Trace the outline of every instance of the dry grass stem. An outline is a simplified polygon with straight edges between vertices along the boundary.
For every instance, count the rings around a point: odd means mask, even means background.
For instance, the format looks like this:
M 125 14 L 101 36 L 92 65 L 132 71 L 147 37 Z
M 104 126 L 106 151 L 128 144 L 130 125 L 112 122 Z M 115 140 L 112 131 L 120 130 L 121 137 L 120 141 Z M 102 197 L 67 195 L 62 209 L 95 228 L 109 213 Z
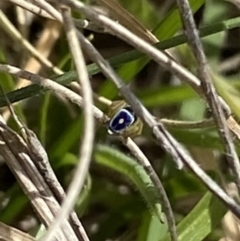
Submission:
M 187 121 L 175 120 L 167 119 L 161 118 L 163 119 L 156 120 L 158 121 L 164 125 L 164 126 L 172 128 L 187 129 L 191 129 L 208 128 L 216 126 L 213 120 L 214 119 L 209 119 L 198 121 Z
M 214 86 L 212 82 L 210 73 L 207 66 L 207 62 L 206 57 L 204 53 L 202 44 L 197 30 L 195 24 L 192 12 L 188 0 L 179 0 L 177 1 L 186 30 L 186 32 L 189 44 L 193 52 L 198 64 L 198 72 L 201 82 L 201 87 L 205 96 L 205 98 L 213 113 L 213 118 L 218 128 L 218 132 L 222 140 L 228 161 L 231 163 L 233 171 L 234 172 L 239 193 L 240 195 L 240 165 L 239 160 L 233 141 L 230 131 L 227 125 L 226 119 L 224 115 L 224 110 L 219 99 Z
M 176 224 L 174 216 L 171 205 L 164 188 L 160 179 L 157 175 L 151 164 L 148 159 L 134 141 L 130 138 L 125 138 L 127 139 L 123 139 L 123 144 L 129 149 L 132 154 L 138 161 L 141 164 L 148 174 L 156 188 L 158 192 L 159 197 L 162 202 L 163 208 L 164 213 L 165 213 L 168 224 L 168 226 L 172 240 L 177 241 L 178 237 L 176 228 Z
M 13 117 L 20 129 L 26 143 L 27 150 L 33 162 L 33 163 L 26 163 L 26 167 L 25 165 L 24 168 L 31 178 L 32 177 L 36 186 L 41 193 L 41 195 L 48 197 L 52 197 L 52 199 L 49 203 L 49 207 L 52 211 L 55 217 L 65 196 L 65 192 L 58 181 L 50 165 L 49 160 L 47 154 L 42 146 L 40 142 L 34 133 L 22 124 L 18 117 L 15 113 L 10 103 L 6 97 L 8 102 L 10 111 Z M 78 237 L 78 240 L 88 240 L 85 232 L 75 212 L 70 213 L 70 222 L 72 226 L 74 231 Z M 75 239 L 75 237 L 71 232 L 67 231 L 65 232 L 68 233 L 70 240 Z M 13 137 L 15 132 L 9 130 Z M 55 196 L 56 200 L 51 196 Z M 17 139 L 17 134 L 14 139 Z M 33 165 L 35 163 L 36 167 Z M 19 140 L 21 140 L 20 136 Z
M 34 47 L 30 44 L 28 40 L 24 38 L 21 34 L 13 25 L 8 19 L 2 11 L 0 9 L 0 23 L 1 25 L 8 34 L 13 38 L 15 42 L 22 44 L 23 47 L 34 57 L 44 66 L 52 70 L 54 73 L 59 75 L 63 73 L 60 69 L 54 66 L 48 59 L 44 57 L 45 56 Z
M 23 232 L 19 230 L 9 226 L 1 222 L 0 223 L 0 239 L 3 241 L 36 241 L 36 239 L 28 234 Z
M 0 121 L 0 132 L 1 154 L 7 162 L 7 164 L 14 174 L 26 195 L 28 196 L 41 221 L 46 225 L 50 224 L 54 217 L 54 213 L 58 207 L 53 196 L 45 184 L 44 180 L 37 171 L 29 155 L 27 147 L 18 135 L 7 126 Z M 63 233 L 58 231 L 58 236 L 61 240 L 65 240 L 64 236 L 66 236 L 69 230 L 69 235 L 71 235 L 71 232 L 67 226 L 67 230 L 63 227 Z M 47 198 L 46 201 L 43 195 Z
M 54 92 L 52 93 L 56 93 L 69 100 L 73 103 L 74 103 L 80 107 L 82 107 L 83 103 L 83 101 L 82 97 L 65 87 L 57 83 L 52 80 L 40 76 L 18 68 L 13 66 L 9 65 L 0 64 L 0 71 L 8 73 L 16 76 L 20 78 L 24 78 L 45 88 Z M 94 106 L 92 106 L 94 113 L 95 118 L 99 121 L 105 123 L 108 118 L 105 116 L 103 112 Z
M 42 5 L 42 7 L 39 7 L 31 3 L 24 0 L 4 0 L 10 2 L 19 7 L 39 16 L 50 19 L 55 20 L 57 19 L 46 11 L 45 12 L 44 7 L 46 5 Z M 86 29 L 101 33 L 106 32 L 103 28 L 97 26 L 93 23 L 88 21 L 89 20 L 74 19 L 74 22 L 78 28 L 82 29 Z
M 54 234 L 58 229 L 65 218 L 67 218 L 76 201 L 81 190 L 84 184 L 88 171 L 91 159 L 94 137 L 94 118 L 92 106 L 93 104 L 92 96 L 92 92 L 87 70 L 83 55 L 77 39 L 76 31 L 68 8 L 62 7 L 62 13 L 63 21 L 70 49 L 74 60 L 80 83 L 82 87 L 83 102 L 83 106 L 85 125 L 85 129 L 80 149 L 80 153 L 79 164 L 78 164 L 68 190 L 66 198 L 62 205 L 61 211 L 58 215 L 56 219 L 50 227 L 46 234 L 41 240 L 48 241 L 52 240 Z

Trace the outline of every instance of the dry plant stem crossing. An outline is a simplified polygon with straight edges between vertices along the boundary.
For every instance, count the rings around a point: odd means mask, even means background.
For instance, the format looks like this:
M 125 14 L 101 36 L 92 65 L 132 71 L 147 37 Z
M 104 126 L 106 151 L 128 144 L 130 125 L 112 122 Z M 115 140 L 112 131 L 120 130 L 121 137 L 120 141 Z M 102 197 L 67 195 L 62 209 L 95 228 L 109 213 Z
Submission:
M 184 23 L 189 44 L 192 50 L 197 61 L 198 70 L 198 74 L 200 78 L 201 82 L 201 87 L 206 100 L 213 112 L 213 117 L 218 128 L 219 135 L 222 139 L 227 158 L 231 164 L 233 171 L 235 175 L 238 192 L 240 195 L 240 165 L 238 156 L 236 152 L 235 148 L 230 131 L 226 123 L 226 119 L 224 115 L 224 112 L 222 107 L 211 79 L 211 76 L 206 63 L 207 63 L 206 57 L 204 53 L 202 43 L 199 36 L 198 31 L 196 28 L 192 12 L 188 0 L 177 0 L 178 6 L 181 13 L 182 19 Z
M 90 7 L 81 2 L 73 0 L 61 0 L 70 6 L 75 9 L 83 13 L 90 19 L 100 26 L 102 26 L 117 36 L 133 46 L 140 51 L 144 53 L 149 57 L 154 60 L 158 63 L 180 79 L 188 84 L 201 96 L 205 98 L 203 91 L 202 93 L 201 83 L 199 79 L 194 75 L 186 69 L 177 63 L 172 59 L 161 51 L 132 33 L 124 27 L 118 23 L 110 19 L 106 16 L 101 14 Z M 220 101 L 225 111 L 230 115 L 230 110 L 227 104 L 223 101 L 221 97 L 219 97 L 219 101 Z
M 159 196 L 162 202 L 163 208 L 164 211 L 168 222 L 168 226 L 170 231 L 170 233 L 172 240 L 178 240 L 177 236 L 177 232 L 175 228 L 176 225 L 175 222 L 174 216 L 172 210 L 171 205 L 168 198 L 162 183 L 152 166 L 148 159 L 137 145 L 132 139 L 128 137 L 129 138 L 123 139 L 123 144 L 129 149 L 133 156 L 135 156 L 138 161 L 143 167 L 153 182 L 155 186 L 158 191 Z
M 102 69 L 102 71 L 106 77 L 113 81 L 122 94 L 126 99 L 132 94 L 122 81 L 119 76 L 117 76 L 115 72 L 108 62 L 106 61 L 92 45 L 82 34 L 78 32 L 78 37 L 81 43 L 88 52 L 89 57 Z M 174 160 L 176 164 L 176 166 L 180 169 L 183 167 L 182 162 L 178 157 L 176 153 L 171 147 L 168 143 L 166 145 L 168 146 L 169 150 L 172 154 L 174 156 Z M 154 121 L 152 122 L 152 126 L 157 125 L 156 121 L 152 119 L 150 120 Z M 148 115 L 152 118 L 152 117 L 148 111 Z M 133 100 L 136 100 L 135 96 Z
M 162 198 L 164 201 L 164 203 L 167 199 L 167 204 L 165 203 L 165 207 L 167 207 L 165 211 L 166 211 L 168 220 L 170 219 L 170 221 L 168 222 L 171 235 L 173 237 L 172 241 L 177 241 L 177 236 L 176 231 L 175 222 L 171 208 L 171 207 L 165 192 L 162 186 L 162 185 L 152 167 L 149 162 L 147 158 L 146 158 L 144 167 L 147 168 L 148 174 L 151 169 L 150 176 L 153 180 L 154 178 L 154 182 L 158 189 L 159 189 L 160 186 L 160 194 L 161 198 L 164 194 L 165 195 L 164 198 Z M 68 25 L 71 30 L 71 21 L 70 23 L 71 17 L 65 9 L 64 7 L 63 9 L 63 18 L 66 28 L 66 32 L 71 31 L 68 29 L 67 28 Z M 77 36 L 75 39 L 75 36 L 68 36 L 68 40 L 71 47 L 72 45 L 72 53 L 73 55 L 76 50 L 76 44 L 78 44 Z M 47 238 L 45 237 L 45 241 L 51 240 L 51 233 L 49 231 Z M 71 44 L 71 41 L 75 40 L 77 41 L 73 44 Z M 86 74 L 85 78 L 88 78 L 87 71 L 86 69 Z M 78 74 L 80 74 L 81 73 L 81 69 L 80 67 Z M 79 59 L 79 56 L 77 56 L 73 59 Z M 56 221 L 54 224 L 56 228 L 57 226 Z M 53 234 L 53 229 L 50 228 L 50 230 Z M 78 33 L 78 38 L 80 34 L 81 35 L 82 34 Z M 72 202 L 72 206 L 74 203 L 75 202 Z M 138 148 L 136 144 L 135 147 L 137 147 Z M 146 165 L 146 161 L 147 159 L 147 163 Z M 49 237 L 50 237 L 49 240 L 48 237 Z M 83 55 L 82 58 L 83 60 Z M 64 208 L 64 203 L 63 206 Z M 59 224 L 60 226 L 60 221 Z M 157 180 L 157 184 L 156 182 Z
M 61 85 L 49 79 L 44 78 L 39 76 L 40 75 L 33 74 L 27 71 L 25 71 L 13 66 L 0 64 L 0 71 L 4 72 L 23 78 L 25 78 L 44 87 L 45 88 L 51 90 L 68 99 L 79 106 L 82 107 L 83 103 L 82 98 L 78 95 L 72 91 Z M 143 160 L 140 159 L 144 153 L 136 151 L 140 148 L 136 145 L 132 140 L 131 143 L 126 143 L 126 145 L 131 152 L 133 153 L 136 158 L 138 158 L 139 162 L 144 164 Z M 108 118 L 109 117 L 105 116 L 103 112 L 93 105 L 92 108 L 94 113 L 94 117 L 101 123 L 105 123 Z M 170 226 L 170 228 L 173 222 L 169 221 Z M 156 180 L 152 183 L 156 184 Z M 149 172 L 149 169 L 145 171 Z M 159 195 L 161 196 L 161 192 Z M 146 157 L 143 158 L 146 159 Z M 166 203 L 165 206 L 167 206 Z
M 57 19 L 57 20 L 62 22 L 61 19 L 62 21 L 62 17 L 60 13 L 60 12 L 47 2 L 44 0 L 32 0 L 32 2 L 36 4 L 36 5 L 42 9 L 43 9 L 55 19 Z M 59 1 L 58 4 L 59 6 Z
M 97 12 L 92 8 L 86 5 L 81 2 L 72 0 L 61 0 L 70 6 L 86 15 L 86 16 L 97 24 L 103 26 L 112 32 L 118 37 L 122 39 L 133 46 L 137 49 L 146 54 L 151 58 L 174 74 L 181 79 L 185 80 L 197 93 L 202 94 L 201 92 L 200 83 L 199 79 L 187 70 L 174 61 L 161 51 L 160 51 L 153 46 L 132 33 L 124 27 L 116 22 L 108 18 L 108 17 Z
M 35 133 L 23 126 L 22 127 L 22 131 L 24 131 L 24 135 L 29 148 L 31 153 L 34 157 L 35 163 L 39 171 L 42 176 L 57 200 L 60 205 L 63 201 L 66 195 L 64 190 L 58 181 L 52 169 L 46 152 L 35 134 Z M 84 229 L 75 212 L 73 211 L 70 215 L 69 221 L 75 233 L 79 240 L 83 240 L 85 241 L 89 240 Z M 19 121 L 16 116 L 14 112 L 12 112 L 12 115 L 15 116 L 14 118 L 17 123 L 19 123 Z M 21 123 L 17 125 L 19 125 L 20 129 L 21 127 Z
M 50 79 L 39 76 L 41 75 L 34 74 L 11 65 L 4 64 L 0 64 L 0 72 L 3 72 L 8 73 L 17 77 L 26 79 L 43 87 L 49 90 L 53 91 L 53 93 L 57 93 L 80 107 L 84 106 L 83 105 L 83 98 L 74 92 L 62 85 L 61 85 Z M 92 106 L 94 114 L 94 116 L 99 122 L 104 123 L 109 119 L 105 116 L 105 115 L 101 110 L 94 106 Z
M 83 102 L 82 97 L 78 95 L 72 91 L 63 86 L 59 84 L 54 83 L 54 81 L 38 76 L 40 75 L 33 74 L 27 71 L 25 71 L 15 67 L 6 65 L 1 65 L 0 70 L 1 71 L 3 71 L 7 73 L 11 73 L 16 76 L 18 77 L 27 79 L 33 82 L 43 86 L 45 88 L 51 90 L 56 93 L 57 93 L 65 98 L 69 99 L 71 101 L 81 107 L 83 106 Z M 108 119 L 104 114 L 102 111 L 95 107 L 95 106 L 90 106 L 90 108 L 92 107 L 92 109 L 94 113 L 94 117 L 103 124 Z M 81 240 L 88 241 L 88 237 L 83 229 L 82 225 L 77 225 L 77 228 L 79 228 L 79 231 L 83 239 L 79 238 L 79 240 Z M 71 217 L 74 222 L 75 225 L 76 223 L 76 215 L 71 216 Z M 58 194 L 55 194 L 59 197 L 60 196 L 62 196 L 62 191 L 58 190 Z M 43 207 L 43 204 L 39 206 Z M 79 234 L 78 237 L 80 237 Z M 47 223 L 48 224 L 51 222 Z
M 28 234 L 17 229 L 7 225 L 1 222 L 0 223 L 0 240 L 7 241 L 14 241 L 18 240 L 25 241 L 36 241 L 36 239 Z
M 37 5 L 38 3 L 39 7 L 26 2 L 22 3 L 22 0 L 8 0 L 18 5 L 21 3 L 21 7 L 26 7 L 26 4 L 30 4 L 27 9 L 28 10 L 33 8 L 36 13 L 36 14 L 44 12 L 46 14 L 52 19 L 54 19 L 62 23 L 63 21 L 62 15 L 48 3 L 40 0 L 33 0 Z M 64 74 L 61 70 L 54 66 L 52 64 L 49 60 L 43 57 L 27 40 L 23 39 L 21 35 L 17 30 L 10 26 L 9 30 L 14 38 L 21 40 L 21 41 L 23 45 L 37 60 L 53 70 L 56 74 Z M 86 20 L 73 19 L 75 25 L 81 28 L 85 28 L 89 27 L 89 29 L 94 31 L 97 30 L 101 32 L 94 24 L 90 23 Z M 93 97 L 99 101 L 105 104 L 110 104 L 108 100 L 107 99 L 103 97 L 93 93 Z M 79 88 L 77 89 L 81 88 L 77 83 L 73 82 L 69 85 L 72 87 Z M 8 25 L 12 24 L 8 20 L 9 24 Z M 1 19 L 1 13 L 0 15 L 0 21 Z
M 21 34 L 13 25 L 7 18 L 4 13 L 0 10 L 0 24 L 11 36 L 16 42 L 18 42 L 23 45 L 24 48 L 42 64 L 53 71 L 54 73 L 59 75 L 63 73 L 60 69 L 55 66 L 46 58 L 35 48 L 24 38 Z
M 112 79 L 119 90 L 138 116 L 142 118 L 147 125 L 152 129 L 156 138 L 168 153 L 172 156 L 174 160 L 181 160 L 195 173 L 197 177 L 203 181 L 206 186 L 228 206 L 230 210 L 232 210 L 237 217 L 240 218 L 240 208 L 237 203 L 222 190 L 195 162 L 185 151 L 179 143 L 167 132 L 163 126 L 158 126 L 150 114 L 141 104 L 132 93 L 124 84 L 115 73 L 111 67 L 101 56 L 96 58 L 97 51 L 91 48 L 89 49 L 90 44 L 87 43 L 83 46 L 87 49 L 90 56 L 100 67 L 105 75 L 110 79 Z M 164 66 L 179 77 L 188 81 L 197 91 L 203 97 L 199 79 L 179 65 L 169 59 L 165 55 L 155 48 L 131 33 L 127 29 L 103 15 L 96 12 L 91 8 L 86 6 L 81 2 L 69 0 L 70 1 L 63 1 L 70 6 L 84 13 L 88 18 L 105 27 L 115 31 L 119 37 L 128 39 L 128 42 Z M 83 41 L 80 39 L 83 45 Z
M 238 215 L 238 218 L 240 215 L 239 208 L 235 202 L 230 198 L 210 179 L 208 179 L 208 176 L 198 167 L 194 161 L 191 163 L 192 159 L 188 160 L 188 156 L 184 156 L 185 153 L 180 152 L 179 154 L 181 154 L 184 161 L 185 159 L 187 164 L 189 163 L 186 161 L 189 161 L 191 169 L 197 174 L 198 174 L 202 181 L 211 181 L 206 184 L 209 188 L 215 192 L 218 196 L 230 206 L 231 210 L 235 210 L 234 213 Z M 199 88 L 199 85 L 198 84 L 194 86 L 198 86 L 196 87 Z M 154 49 L 155 52 L 158 52 L 156 51 L 158 50 Z M 154 126 L 154 132 L 156 128 Z M 115 24 L 117 23 L 113 23 L 111 24 Z M 169 140 L 173 141 L 172 139 Z M 196 81 L 195 85 L 197 83 Z M 213 186 L 212 184 L 213 182 Z M 118 25 L 117 26 L 118 28 Z M 198 82 L 198 79 L 197 80 Z
M 32 12 L 32 13 L 42 17 L 51 19 L 55 19 L 54 17 L 41 8 L 29 2 L 27 2 L 24 0 L 4 0 L 10 2 L 28 11 Z M 87 21 L 88 20 L 74 19 L 74 24 L 75 22 L 76 27 L 90 30 L 101 33 L 106 31 L 100 27 L 97 26 L 91 22 Z
M 126 87 L 125 86 L 122 81 L 116 74 L 115 72 L 109 64 L 103 58 L 99 53 L 85 37 L 79 32 L 78 33 L 78 38 L 79 40 L 91 59 L 102 69 L 102 71 L 106 77 L 112 80 L 113 80 L 114 84 L 118 87 L 120 91 L 127 101 L 126 95 L 129 96 L 129 89 L 127 88 L 122 88 L 122 86 Z M 169 208 L 165 209 L 168 225 L 170 230 L 171 236 L 173 241 L 177 241 L 177 235 L 175 223 L 173 216 L 172 210 L 169 203 L 165 203 L 164 206 Z M 150 175 L 151 180 L 152 180 L 156 187 L 159 187 L 156 189 L 160 190 L 161 184 L 159 178 L 155 175 L 151 175 L 156 172 L 153 169 L 151 165 L 146 169 L 145 169 Z M 180 159 L 175 156 L 175 163 L 176 161 L 178 167 L 180 168 L 182 167 L 182 163 Z M 160 191 L 158 196 L 162 196 L 165 192 L 161 191 Z M 145 163 L 140 163 L 145 167 L 146 167 Z M 166 196 L 163 200 L 164 201 L 168 199 Z M 168 213 L 168 211 L 170 212 L 172 213 Z M 131 102 L 127 102 L 130 103 L 131 105 Z M 143 116 L 138 115 L 141 117 Z M 137 159 L 140 160 L 142 159 Z
M 44 78 L 26 71 L 20 69 L 13 66 L 0 64 L 0 71 L 14 75 L 18 77 L 25 78 L 33 82 L 43 86 L 47 89 L 54 91 L 52 92 L 57 92 L 74 103 L 81 107 L 82 105 L 82 98 L 75 93 L 65 87 L 60 85 L 49 79 Z M 211 191 L 222 200 L 237 217 L 240 218 L 240 209 L 236 202 L 223 191 L 210 177 L 206 175 L 206 174 L 185 152 L 183 153 L 181 152 L 182 157 L 186 165 L 191 169 L 193 173 L 195 173 Z M 94 115 L 97 120 L 103 122 L 108 119 L 103 113 L 103 112 L 94 106 L 93 107 Z
M 147 172 L 148 173 L 155 184 L 164 203 L 165 211 L 167 216 L 169 228 L 171 232 L 172 240 L 177 240 L 177 236 L 176 232 L 174 216 L 173 215 L 169 201 L 167 197 L 164 189 L 154 170 L 151 165 L 147 158 L 146 158 L 136 144 L 129 138 L 128 138 L 126 143 L 130 143 L 125 145 L 132 151 L 132 153 L 136 155 L 138 153 L 137 157 L 139 157 L 137 159 L 141 161 L 141 163 Z M 84 37 L 79 33 L 78 32 L 78 36 L 81 40 L 81 37 L 84 41 Z
M 49 229 L 45 235 L 43 236 L 41 240 L 48 241 L 52 240 L 55 232 L 59 229 L 61 224 L 69 215 L 73 207 L 84 184 L 88 171 L 91 159 L 94 137 L 94 119 L 92 107 L 93 103 L 91 86 L 89 81 L 88 74 L 81 49 L 78 42 L 75 28 L 68 8 L 62 7 L 62 11 L 63 21 L 69 45 L 75 64 L 81 86 L 82 86 L 83 104 L 84 118 L 85 128 L 80 149 L 80 159 L 71 182 L 65 199 L 62 205 L 61 211 L 57 216 L 54 222 L 50 225 Z
M 23 162 L 24 168 L 29 176 L 34 182 L 37 188 L 38 188 L 42 195 L 46 196 L 49 200 L 52 199 L 49 206 L 55 216 L 60 208 L 60 205 L 65 196 L 65 193 L 62 187 L 58 181 L 49 163 L 48 157 L 46 152 L 34 132 L 33 132 L 23 125 L 19 119 L 6 96 L 5 96 L 8 103 L 8 106 L 11 113 L 21 132 L 23 137 L 26 142 L 26 149 L 28 150 L 30 157 L 28 163 Z M 79 240 L 88 240 L 85 231 L 82 226 L 75 212 L 72 212 L 69 219 L 70 224 Z M 8 128 L 7 129 L 16 143 L 18 139 L 20 140 L 15 133 Z M 71 230 L 67 232 L 67 236 L 71 241 L 75 239 Z M 24 145 L 23 144 L 19 146 L 18 152 L 20 153 L 24 151 L 19 148 Z M 10 142 L 12 141 L 9 138 L 6 139 Z M 29 163 L 31 159 L 33 163 Z M 26 157 L 27 155 L 26 150 Z
M 43 17 L 51 19 L 55 19 L 50 15 L 46 12 L 46 11 L 39 7 L 38 7 L 31 3 L 24 0 L 4 0 L 10 2 L 28 11 Z
M 60 206 L 56 203 L 54 198 L 48 187 L 46 185 L 44 180 L 38 172 L 35 166 L 32 162 L 32 157 L 29 155 L 27 147 L 20 137 L 6 125 L 0 121 L 0 137 L 1 149 L 0 147 L 1 154 L 6 160 L 8 165 L 18 180 L 21 186 L 26 194 L 29 198 L 33 206 L 37 211 L 40 218 L 45 225 L 49 225 L 54 218 L 54 214 L 58 210 Z M 62 231 L 58 233 L 60 240 L 67 240 L 63 237 L 70 237 L 74 240 L 76 240 L 73 235 L 71 231 L 69 226 L 65 226 Z M 62 234 L 65 233 L 65 235 Z

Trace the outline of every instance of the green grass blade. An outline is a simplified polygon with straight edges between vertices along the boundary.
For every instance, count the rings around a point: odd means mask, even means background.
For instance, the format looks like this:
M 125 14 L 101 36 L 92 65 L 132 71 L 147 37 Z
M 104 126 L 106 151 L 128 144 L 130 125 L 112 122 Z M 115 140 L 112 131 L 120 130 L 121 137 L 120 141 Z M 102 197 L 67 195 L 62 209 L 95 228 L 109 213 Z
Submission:
M 240 104 L 239 106 L 240 100 L 240 92 L 230 83 L 218 75 L 213 75 L 213 79 L 215 87 L 220 96 L 224 99 L 230 108 L 237 117 L 240 118 Z
M 161 204 L 154 185 L 151 180 L 147 173 L 145 172 L 144 168 L 133 159 L 118 151 L 103 145 L 98 145 L 95 154 L 95 158 L 97 163 L 108 167 L 123 174 L 135 184 L 142 195 L 146 201 L 149 207 L 152 212 L 161 222 L 163 213 L 162 212 Z M 165 223 L 161 225 L 166 225 Z
M 208 234 L 212 232 L 219 223 L 225 214 L 227 210 L 225 206 L 214 195 L 209 192 L 207 192 L 194 208 L 187 216 L 187 217 L 183 219 L 177 227 L 179 241 L 202 241 Z M 170 237 L 163 239 L 163 241 L 171 241 Z
M 161 225 L 156 217 L 157 216 L 154 216 L 149 213 L 145 213 L 143 216 L 142 222 L 140 227 L 138 231 L 138 234 L 137 241 L 158 241 L 162 239 L 166 234 L 168 230 L 167 230 L 166 226 Z
M 142 91 L 138 93 L 137 94 L 140 99 L 145 106 L 146 107 L 156 107 L 169 105 L 174 104 L 181 103 L 185 100 L 187 100 L 193 98 L 197 96 L 195 92 L 188 86 L 184 85 L 179 86 L 163 87 L 152 89 L 147 89 L 146 91 Z
M 46 136 L 48 125 L 47 118 L 48 120 L 48 111 L 50 104 L 51 93 L 49 91 L 44 97 L 44 101 L 41 109 L 40 126 L 40 140 L 43 146 L 45 146 L 46 142 Z

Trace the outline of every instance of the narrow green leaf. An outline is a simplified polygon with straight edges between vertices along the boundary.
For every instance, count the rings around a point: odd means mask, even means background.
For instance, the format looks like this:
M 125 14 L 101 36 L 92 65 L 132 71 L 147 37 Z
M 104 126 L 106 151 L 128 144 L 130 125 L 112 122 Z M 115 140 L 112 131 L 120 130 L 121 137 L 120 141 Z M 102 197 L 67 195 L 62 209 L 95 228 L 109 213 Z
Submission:
M 29 202 L 28 198 L 26 197 L 20 189 L 20 187 L 16 184 L 11 189 L 10 188 L 6 194 L 6 197 L 8 197 L 8 201 L 6 206 L 1 210 L 0 221 L 6 223 L 10 223 L 14 222 L 17 218 L 22 212 L 22 210 L 24 210 Z
M 227 211 L 227 209 L 222 203 L 222 202 L 209 192 L 207 192 L 194 208 L 187 216 L 187 217 L 183 219 L 177 227 L 178 235 L 178 241 L 201 241 L 209 234 L 210 234 L 219 223 Z M 171 241 L 170 237 L 166 237 L 163 241 Z
M 41 110 L 40 127 L 40 140 L 43 146 L 45 146 L 46 142 L 46 137 L 47 129 L 48 123 L 47 125 L 48 110 L 50 103 L 51 93 L 49 92 L 44 96 L 44 100 Z
M 81 115 L 76 118 L 76 120 L 70 125 L 71 126 L 65 129 L 67 130 L 63 130 L 63 132 L 60 139 L 56 141 L 50 152 L 50 156 L 56 158 L 62 157 L 65 153 L 69 151 L 69 150 L 78 140 L 81 132 L 83 128 L 80 124 L 82 120 L 82 115 Z
M 217 91 L 219 94 L 226 102 L 237 117 L 240 118 L 240 104 L 239 106 L 240 100 L 240 92 L 233 86 L 227 81 L 218 75 L 214 74 L 213 76 L 212 74 L 212 78 Z
M 42 224 L 40 224 L 40 226 L 35 236 L 35 238 L 39 239 L 45 234 L 46 230 L 45 226 Z
M 95 154 L 95 158 L 97 163 L 108 167 L 123 174 L 135 184 L 147 203 L 153 213 L 161 222 L 163 215 L 160 201 L 155 187 L 147 173 L 145 172 L 144 168 L 133 159 L 114 149 L 103 145 L 98 145 Z M 161 225 L 166 225 L 165 223 Z
M 165 40 L 171 37 L 182 27 L 182 22 L 179 13 L 178 8 L 175 6 L 170 12 L 167 17 L 165 17 L 163 21 L 158 25 L 154 31 L 155 36 L 161 41 Z M 205 0 L 190 0 L 189 3 L 193 12 L 195 13 L 205 2 Z
M 142 91 L 138 93 L 137 94 L 142 102 L 146 107 L 149 107 L 164 106 L 178 103 L 182 103 L 185 100 L 187 100 L 197 96 L 197 95 L 190 87 L 185 85 L 184 85 L 179 86 L 163 87 L 152 89 L 147 89 L 146 91 Z
M 161 225 L 161 224 L 157 218 L 149 213 L 146 212 L 143 216 L 142 222 L 138 233 L 137 241 L 158 241 L 162 239 L 166 235 L 167 231 L 168 231 L 166 226 Z

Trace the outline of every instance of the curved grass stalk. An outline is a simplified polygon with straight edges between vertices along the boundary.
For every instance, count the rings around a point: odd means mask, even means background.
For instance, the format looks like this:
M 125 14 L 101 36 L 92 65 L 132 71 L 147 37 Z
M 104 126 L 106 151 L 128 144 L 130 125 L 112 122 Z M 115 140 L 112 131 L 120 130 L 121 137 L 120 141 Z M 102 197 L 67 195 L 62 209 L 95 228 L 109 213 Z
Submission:
M 158 195 L 154 185 L 151 180 L 149 176 L 141 165 L 139 164 L 133 159 L 125 155 L 121 152 L 109 147 L 102 145 L 97 145 L 95 155 L 95 159 L 98 164 L 106 166 L 122 174 L 132 181 L 139 191 L 143 197 L 151 211 L 153 215 L 155 215 L 162 224 L 163 225 L 166 225 L 166 222 L 162 223 L 162 220 L 164 220 L 164 215 L 162 211 L 161 202 Z

